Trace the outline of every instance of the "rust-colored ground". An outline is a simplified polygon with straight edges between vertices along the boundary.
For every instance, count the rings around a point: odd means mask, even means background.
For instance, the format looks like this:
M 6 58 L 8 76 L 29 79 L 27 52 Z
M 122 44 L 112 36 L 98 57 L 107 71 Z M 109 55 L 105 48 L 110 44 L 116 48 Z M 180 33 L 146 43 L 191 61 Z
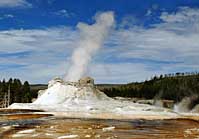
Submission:
M 143 116 L 135 115 L 135 119 L 123 120 L 125 119 L 115 120 L 106 120 L 107 113 L 105 117 L 101 115 L 104 119 L 95 119 L 86 119 L 86 117 L 79 119 L 74 119 L 75 117 L 61 117 L 51 116 L 45 113 L 39 112 L 24 111 L 19 114 L 19 109 L 14 112 L 1 115 L 0 126 L 0 138 L 3 139 L 58 139 L 67 138 L 88 139 L 86 138 L 95 139 L 169 139 L 194 139 L 199 138 L 199 126 L 198 117 L 194 116 L 184 117 L 179 117 L 175 119 L 170 118 L 164 119 L 163 117 L 153 116 Z M 2 119 L 2 115 L 3 115 L 4 119 Z

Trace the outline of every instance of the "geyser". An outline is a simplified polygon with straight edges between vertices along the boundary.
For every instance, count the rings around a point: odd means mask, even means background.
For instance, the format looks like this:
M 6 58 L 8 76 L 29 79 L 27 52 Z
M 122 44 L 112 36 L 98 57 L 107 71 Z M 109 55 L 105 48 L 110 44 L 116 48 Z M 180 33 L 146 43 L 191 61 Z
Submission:
M 124 119 L 129 119 L 138 117 L 138 115 L 144 117 L 148 116 L 152 116 L 151 118 L 158 118 L 159 115 L 165 116 L 167 118 L 174 117 L 178 115 L 166 109 L 148 105 L 144 104 L 139 104 L 128 101 L 121 101 L 110 98 L 96 88 L 94 84 L 94 80 L 89 77 L 84 77 L 77 82 L 63 81 L 62 79 L 58 78 L 51 80 L 48 85 L 48 89 L 40 91 L 40 95 L 35 102 L 28 104 L 22 104 L 16 103 L 11 105 L 10 108 L 21 109 L 38 109 L 47 111 L 59 116 L 59 115 L 68 117 L 85 118 L 93 118 Z
M 88 64 L 92 57 L 103 44 L 104 41 L 107 36 L 109 31 L 113 25 L 114 23 L 114 16 L 113 12 L 103 12 L 105 13 L 97 14 L 95 17 L 96 23 L 92 25 L 88 25 L 84 23 L 79 23 L 77 26 L 80 32 L 80 39 L 77 43 L 77 47 L 72 54 L 71 63 L 72 64 L 68 71 L 67 75 L 64 78 L 65 81 L 76 81 L 82 77 L 85 73 L 87 69 Z
M 77 103 L 83 100 L 84 101 L 95 101 L 106 100 L 110 100 L 104 93 L 99 91 L 94 85 L 94 79 L 93 79 L 89 77 L 83 77 L 85 78 L 81 78 L 78 82 L 66 82 L 59 78 L 56 78 L 50 81 L 48 87 L 48 89 L 40 92 L 41 93 L 37 100 L 34 102 L 33 103 L 33 104 L 44 105 L 50 105 L 69 104 L 79 104 Z
M 67 74 L 63 80 L 59 78 L 54 79 L 50 81 L 46 90 L 39 91 L 39 96 L 35 102 L 28 104 L 12 104 L 9 108 L 30 109 L 39 109 L 47 111 L 56 115 L 64 115 L 65 117 L 88 118 L 94 118 L 117 119 L 130 119 L 141 118 L 154 119 L 161 118 L 158 116 L 162 115 L 161 119 L 163 118 L 175 117 L 179 115 L 167 109 L 162 108 L 148 105 L 144 104 L 139 104 L 128 101 L 115 100 L 106 96 L 103 92 L 99 91 L 94 84 L 94 80 L 90 77 L 84 78 L 81 77 L 84 76 L 87 67 L 92 57 L 98 50 L 102 45 L 109 32 L 109 31 L 114 24 L 114 17 L 113 12 L 104 12 L 106 13 L 97 14 L 95 17 L 96 23 L 92 25 L 88 25 L 80 22 L 77 26 L 80 31 L 80 39 L 77 44 L 78 46 L 74 51 L 72 55 L 71 62 L 71 66 L 69 69 Z
M 197 112 L 199 111 L 198 107 L 199 109 L 199 96 L 196 94 L 193 95 L 189 97 L 184 97 L 179 103 L 175 104 L 174 109 L 174 111 L 179 112 L 184 112 L 188 113 L 189 112 L 194 113 L 192 112 Z

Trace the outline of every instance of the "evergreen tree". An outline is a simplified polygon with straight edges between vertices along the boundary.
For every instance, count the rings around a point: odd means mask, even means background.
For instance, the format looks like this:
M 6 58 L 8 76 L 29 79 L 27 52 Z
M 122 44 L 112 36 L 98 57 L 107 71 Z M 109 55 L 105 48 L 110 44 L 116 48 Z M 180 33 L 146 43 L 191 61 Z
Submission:
M 29 81 L 25 81 L 22 88 L 22 93 L 23 91 L 22 98 L 22 102 L 27 103 L 31 102 L 32 97 L 30 91 L 30 86 L 28 82 Z
M 14 79 L 12 87 L 13 90 L 11 91 L 12 93 L 11 98 L 11 102 L 14 103 L 15 102 L 16 103 L 20 103 L 22 98 L 22 92 L 21 94 L 22 85 L 20 80 L 18 79 Z

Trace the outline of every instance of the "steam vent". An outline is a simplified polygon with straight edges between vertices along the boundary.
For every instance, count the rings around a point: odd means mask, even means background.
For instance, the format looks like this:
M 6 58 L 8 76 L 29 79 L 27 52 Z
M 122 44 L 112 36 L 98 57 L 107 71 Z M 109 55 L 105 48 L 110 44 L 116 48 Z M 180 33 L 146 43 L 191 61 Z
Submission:
M 77 82 L 73 82 L 65 81 L 59 78 L 56 78 L 50 81 L 46 90 L 40 90 L 38 98 L 32 103 L 26 104 L 28 103 L 16 103 L 11 105 L 10 108 L 19 109 L 34 109 L 43 110 L 49 113 L 59 116 L 82 118 L 86 118 L 119 119 L 135 119 L 136 117 L 149 118 L 155 118 L 161 115 L 165 118 L 175 117 L 179 115 L 178 114 L 166 109 L 145 104 L 140 104 L 129 101 L 116 100 L 107 96 L 102 92 L 97 89 L 94 84 L 94 80 L 90 77 L 83 77 Z

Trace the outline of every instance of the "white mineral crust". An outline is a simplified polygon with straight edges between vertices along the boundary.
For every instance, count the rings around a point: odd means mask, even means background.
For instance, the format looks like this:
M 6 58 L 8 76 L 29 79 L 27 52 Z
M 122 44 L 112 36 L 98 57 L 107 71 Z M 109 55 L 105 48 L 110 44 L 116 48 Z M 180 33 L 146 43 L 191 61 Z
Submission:
M 92 118 L 92 113 L 94 117 L 102 117 L 104 116 L 108 118 L 113 118 L 113 115 L 121 116 L 136 115 L 141 115 L 148 116 L 146 115 L 159 116 L 159 115 L 166 116 L 176 116 L 179 115 L 167 109 L 162 108 L 145 104 L 139 104 L 131 102 L 125 101 L 115 100 L 106 96 L 103 92 L 99 91 L 92 83 L 82 84 L 79 82 L 65 82 L 62 80 L 57 78 L 49 81 L 48 89 L 44 90 L 36 100 L 32 103 L 27 104 L 23 103 L 16 103 L 11 105 L 10 108 L 19 109 L 39 109 L 44 110 L 50 112 L 56 112 L 63 115 L 69 115 L 69 113 L 74 113 L 70 115 L 74 115 L 75 112 L 77 118 L 79 114 L 80 115 L 84 115 L 84 117 L 88 117 Z M 102 115 L 104 114 L 109 114 L 108 116 Z

